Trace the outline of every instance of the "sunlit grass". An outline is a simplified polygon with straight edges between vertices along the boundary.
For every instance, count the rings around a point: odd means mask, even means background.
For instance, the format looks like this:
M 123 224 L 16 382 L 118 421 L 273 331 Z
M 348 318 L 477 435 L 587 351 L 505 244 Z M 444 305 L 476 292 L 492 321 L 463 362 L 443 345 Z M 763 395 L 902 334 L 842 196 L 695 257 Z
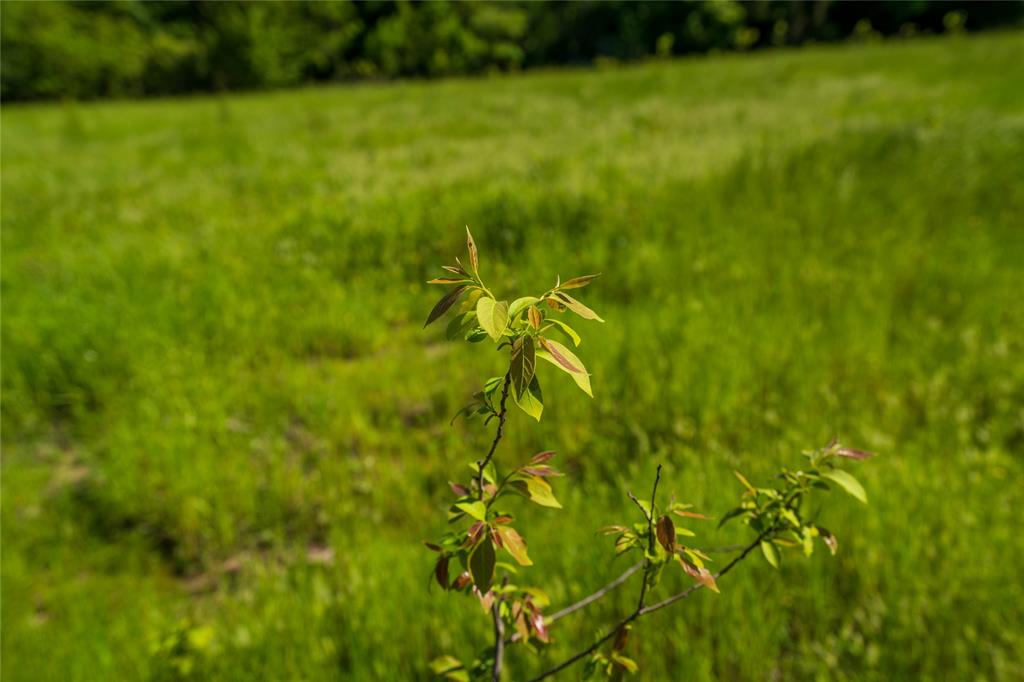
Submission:
M 882 455 L 859 470 L 872 505 L 837 500 L 827 523 L 840 538 L 840 555 L 743 567 L 722 580 L 722 596 L 705 594 L 649 618 L 638 659 L 645 679 L 1013 679 L 1024 676 L 1024 596 L 1019 511 L 1024 500 L 1024 305 L 1024 41 L 1008 34 L 659 63 L 618 70 L 132 103 L 7 108 L 3 109 L 3 659 L 4 679 L 406 679 L 426 676 L 425 661 L 444 652 L 467 657 L 487 643 L 489 625 L 470 601 L 426 590 L 432 560 L 419 541 L 439 533 L 449 481 L 491 441 L 477 423 L 448 428 L 448 418 L 501 361 L 443 342 L 443 329 L 420 329 L 437 292 L 422 283 L 462 245 L 462 225 L 472 225 L 492 282 L 513 277 L 517 290 L 544 288 L 549 273 L 604 272 L 585 298 L 609 323 L 590 327 L 579 353 L 595 376 L 592 402 L 567 382 L 548 382 L 545 422 L 514 416 L 497 460 L 555 448 L 569 476 L 556 484 L 565 511 L 521 510 L 535 576 L 561 605 L 622 571 L 597 529 L 631 514 L 625 490 L 646 488 L 658 462 L 666 463 L 665 489 L 718 515 L 740 492 L 732 468 L 762 476 L 834 436 Z M 557 626 L 552 662 L 633 605 L 627 591 Z M 540 665 L 528 653 L 511 651 L 510 680 Z M 742 535 L 707 525 L 703 542 L 726 545 Z

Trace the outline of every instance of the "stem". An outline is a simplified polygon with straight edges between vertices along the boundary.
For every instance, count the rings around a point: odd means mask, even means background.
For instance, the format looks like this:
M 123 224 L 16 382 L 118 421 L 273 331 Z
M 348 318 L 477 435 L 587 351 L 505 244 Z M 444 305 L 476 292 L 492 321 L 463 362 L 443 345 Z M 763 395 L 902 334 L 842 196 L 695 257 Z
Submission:
M 478 468 L 477 483 L 481 501 L 484 496 L 484 469 L 491 460 L 495 452 L 496 448 L 502 437 L 505 423 L 507 416 L 507 406 L 506 406 L 511 380 L 511 371 L 509 370 L 505 376 L 501 396 L 498 417 L 498 425 L 494 439 L 486 456 L 483 460 L 477 462 Z
M 655 537 L 653 528 L 654 522 L 655 506 L 657 489 L 659 484 L 662 468 L 660 463 L 657 468 L 655 480 L 652 489 L 651 499 L 649 511 L 645 511 L 636 498 L 630 492 L 630 496 L 645 515 L 648 522 L 647 537 L 648 535 L 648 556 L 653 556 L 655 551 Z M 648 576 L 652 565 L 650 559 L 645 559 L 644 566 L 644 579 L 642 584 L 638 601 L 637 613 L 643 609 L 649 583 Z
M 500 614 L 500 599 L 496 599 L 492 605 L 492 615 L 494 626 L 495 655 L 491 676 L 492 682 L 499 682 L 502 672 L 503 661 L 505 642 L 505 626 Z
M 685 590 L 662 601 L 645 607 L 640 605 L 636 610 L 613 627 L 593 644 L 531 680 L 531 682 L 538 682 L 562 671 L 593 652 L 610 639 L 622 628 L 641 617 L 669 606 L 676 602 L 686 598 L 698 590 L 704 587 L 704 583 L 695 583 Z M 713 576 L 717 580 L 723 576 L 750 554 L 760 543 L 764 539 L 774 532 L 774 528 L 770 528 L 762 533 L 738 555 L 731 560 L 725 567 Z

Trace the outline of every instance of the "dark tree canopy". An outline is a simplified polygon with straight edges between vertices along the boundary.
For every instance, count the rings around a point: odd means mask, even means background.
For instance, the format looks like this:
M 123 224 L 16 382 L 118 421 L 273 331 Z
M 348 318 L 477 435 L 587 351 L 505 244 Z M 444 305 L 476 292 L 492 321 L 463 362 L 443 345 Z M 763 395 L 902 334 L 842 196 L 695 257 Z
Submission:
M 5 100 L 134 96 L 277 87 L 320 81 L 476 74 L 551 65 L 586 64 L 598 59 L 632 60 L 647 57 L 843 40 L 852 36 L 898 35 L 981 29 L 1021 22 L 1024 3 L 910 1 L 843 3 L 826 0 L 663 3 L 657 2 L 383 2 L 147 2 L 124 0 L 115 2 L 5 2 L 2 6 L 2 95 Z

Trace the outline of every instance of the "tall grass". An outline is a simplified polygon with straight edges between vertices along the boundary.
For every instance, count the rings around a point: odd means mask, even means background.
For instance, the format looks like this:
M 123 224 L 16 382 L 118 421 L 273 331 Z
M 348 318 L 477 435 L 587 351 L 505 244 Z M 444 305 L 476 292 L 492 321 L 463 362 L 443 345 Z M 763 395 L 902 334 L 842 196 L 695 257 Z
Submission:
M 421 332 L 432 264 L 461 248 L 462 225 L 470 223 L 494 276 L 538 289 L 558 263 L 605 274 L 587 298 L 612 324 L 592 328 L 583 350 L 594 377 L 594 402 L 555 382 L 545 389 L 554 418 L 535 427 L 519 415 L 497 456 L 557 448 L 571 477 L 559 490 L 565 513 L 522 510 L 531 556 L 557 604 L 566 602 L 622 571 L 594 529 L 630 514 L 624 489 L 642 487 L 658 461 L 667 464 L 663 489 L 720 514 L 739 493 L 731 468 L 763 475 L 834 435 L 883 455 L 861 471 L 872 506 L 839 500 L 827 525 L 840 537 L 840 556 L 732 572 L 718 595 L 706 594 L 645 620 L 642 679 L 1018 679 L 1024 675 L 1024 549 L 1019 511 L 1024 495 L 1024 41 L 1009 34 L 660 63 L 619 70 L 88 106 L 4 107 L 2 132 L 3 588 L 2 676 L 8 680 L 197 679 L 404 679 L 426 677 L 425 661 L 444 651 L 468 656 L 488 640 L 487 618 L 468 602 L 427 590 L 431 559 L 418 541 L 435 535 L 449 472 L 476 458 L 492 434 L 447 420 L 499 359 L 456 357 L 438 331 Z M 510 680 L 557 659 L 632 605 L 626 594 L 557 624 L 553 651 L 538 660 L 510 652 Z M 741 535 L 708 528 L 702 542 L 727 545 Z

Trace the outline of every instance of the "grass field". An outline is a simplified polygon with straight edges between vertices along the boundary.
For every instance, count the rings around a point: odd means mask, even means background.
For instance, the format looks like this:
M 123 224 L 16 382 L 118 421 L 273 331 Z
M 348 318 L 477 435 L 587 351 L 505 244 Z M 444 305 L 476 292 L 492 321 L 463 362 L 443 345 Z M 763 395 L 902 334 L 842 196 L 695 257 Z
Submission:
M 521 509 L 537 582 L 562 605 L 606 582 L 625 568 L 595 529 L 635 515 L 625 491 L 648 489 L 657 462 L 666 463 L 665 489 L 718 515 L 739 496 L 734 467 L 758 480 L 833 436 L 881 455 L 857 469 L 871 504 L 835 498 L 824 519 L 841 541 L 838 557 L 787 558 L 780 572 L 751 560 L 722 580 L 720 597 L 706 592 L 642 621 L 645 639 L 631 648 L 644 680 L 1018 680 L 1024 678 L 1024 360 L 1024 35 L 1009 33 L 665 62 L 615 69 L 146 102 L 4 107 L 2 118 L 3 455 L 2 672 L 3 680 L 393 680 L 427 678 L 426 661 L 445 652 L 468 658 L 490 640 L 490 623 L 470 600 L 426 590 L 432 558 L 420 542 L 443 531 L 447 486 L 491 442 L 491 428 L 447 420 L 500 364 L 500 356 L 444 341 L 443 327 L 420 328 L 438 291 L 423 283 L 463 248 L 463 224 L 474 228 L 486 277 L 513 292 L 543 288 L 555 274 L 605 273 L 584 297 L 608 322 L 588 327 L 579 353 L 595 376 L 593 402 L 566 381 L 549 380 L 544 421 L 513 414 L 498 464 L 550 447 L 570 476 L 555 483 L 565 510 Z M 512 649 L 509 680 L 555 662 L 632 607 L 636 592 L 631 587 L 556 626 L 554 647 L 540 658 Z M 699 540 L 712 546 L 742 541 L 744 529 L 707 526 Z

